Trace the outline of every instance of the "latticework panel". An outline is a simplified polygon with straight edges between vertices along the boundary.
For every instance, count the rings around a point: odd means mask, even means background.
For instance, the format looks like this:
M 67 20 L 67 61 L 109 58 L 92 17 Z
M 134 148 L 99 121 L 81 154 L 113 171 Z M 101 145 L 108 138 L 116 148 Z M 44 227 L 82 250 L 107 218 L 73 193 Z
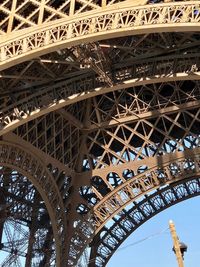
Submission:
M 35 188 L 26 177 L 15 170 L 9 168 L 1 167 L 0 185 L 1 197 L 1 211 L 0 209 L 1 216 L 0 225 L 1 247 L 1 266 L 43 266 L 47 265 L 52 266 L 55 264 L 55 245 L 53 237 L 52 227 L 50 223 L 49 216 L 43 201 Z M 49 248 L 47 252 L 47 247 Z
M 199 134 L 197 124 L 199 120 L 199 111 L 198 104 L 199 86 L 199 82 L 181 81 L 182 82 L 147 85 L 117 92 L 113 92 L 93 99 L 96 106 L 91 115 L 92 121 L 91 130 L 88 135 L 88 156 L 93 155 L 94 159 L 92 168 L 100 168 L 112 165 L 118 165 L 124 163 L 141 160 L 151 157 L 173 152 L 177 150 L 181 151 L 187 148 L 195 147 L 199 145 Z M 198 106 L 195 108 L 195 101 Z
M 96 231 L 100 231 L 102 227 L 128 204 L 144 194 L 166 183 L 172 183 L 184 177 L 183 172 L 188 172 L 189 176 L 198 172 L 198 159 L 187 151 L 193 151 L 196 156 L 199 152 L 194 149 L 199 147 L 199 130 L 197 126 L 199 122 L 199 81 L 179 81 L 146 85 L 118 90 L 94 97 L 89 101 L 83 101 L 39 118 L 21 126 L 16 131 L 17 135 L 56 159 L 81 172 L 85 172 L 86 180 L 72 181 L 74 200 L 79 190 L 82 197 L 78 199 L 69 206 L 69 214 L 76 212 L 76 225 L 70 247 L 68 264 L 73 265 L 75 260 L 80 254 L 82 250 L 91 239 Z M 69 149 L 70 157 L 64 157 L 68 150 L 64 146 L 61 136 L 75 146 Z M 168 158 L 169 153 L 171 165 L 166 165 Z M 160 169 L 150 170 L 155 166 L 159 165 Z M 175 161 L 179 154 L 180 162 Z M 57 155 L 56 151 L 61 151 Z M 41 134 L 37 131 L 41 130 Z
M 102 8 L 97 12 L 86 12 L 84 16 L 78 17 L 80 16 L 73 15 L 73 19 L 57 19 L 58 23 L 42 23 L 40 28 L 40 24 L 29 31 L 17 31 L 12 34 L 7 34 L 5 38 L 3 38 L 1 48 L 1 55 L 0 62 L 3 70 L 9 66 L 13 66 L 14 62 L 22 62 L 27 59 L 34 58 L 34 54 L 42 55 L 53 50 L 69 47 L 73 45 L 80 45 L 82 42 L 87 43 L 112 37 L 116 37 L 124 36 L 123 32 L 128 35 L 133 34 L 135 35 L 144 33 L 148 34 L 152 32 L 174 31 L 178 27 L 181 29 L 184 23 L 183 31 L 190 31 L 193 27 L 193 31 L 198 30 L 198 24 L 200 20 L 198 9 L 199 9 L 199 1 L 193 2 L 187 1 L 175 3 L 163 3 L 155 5 L 150 4 L 143 6 L 135 6 L 134 2 L 125 1 L 125 6 L 122 2 L 112 7 L 108 5 L 107 8 Z M 14 17 L 14 10 L 10 17 L 11 24 Z M 167 24 L 170 24 L 169 28 L 165 28 Z M 14 0 L 13 4 L 17 2 Z M 45 4 L 43 3 L 43 9 Z
M 112 223 L 110 223 L 110 228 L 109 226 L 105 226 L 100 233 L 98 237 L 98 241 L 92 244 L 92 250 L 91 257 L 89 261 L 89 266 L 104 266 L 112 255 L 124 240 L 131 234 L 139 227 L 148 220 L 160 212 L 169 207 L 192 197 L 199 196 L 200 192 L 200 182 L 198 178 L 187 181 L 178 183 L 174 187 L 168 186 L 160 190 L 159 190 L 148 196 L 146 195 L 143 199 L 138 202 L 134 202 L 132 208 L 123 209 L 119 215 L 113 218 Z
M 99 9 L 101 6 L 101 1 L 69 1 L 41 0 L 13 0 L 15 1 L 2 0 L 0 4 L 0 15 L 1 19 L 0 26 L 1 34 L 7 34 L 13 31 L 17 31 L 31 27 L 37 26 L 61 19 L 66 19 L 73 15 L 79 14 L 84 12 Z
M 22 119 L 28 121 L 42 115 L 82 100 L 111 91 L 112 92 L 122 90 L 121 94 L 118 92 L 105 96 L 105 98 L 96 98 L 95 103 L 93 100 L 92 107 L 97 108 L 101 118 L 101 105 L 98 101 L 104 101 L 109 104 L 114 104 L 112 97 L 123 98 L 126 102 L 126 97 L 130 99 L 131 94 L 124 94 L 122 89 L 137 85 L 155 83 L 163 81 L 185 79 L 198 79 L 199 75 L 199 35 L 196 33 L 191 34 L 173 33 L 166 34 L 152 34 L 113 39 L 96 43 L 90 46 L 74 47 L 68 50 L 62 50 L 22 64 L 4 71 L 1 74 L 1 114 L 2 134 L 13 129 L 22 123 Z M 93 123 L 99 123 L 98 114 L 94 114 L 95 110 L 91 118 Z M 82 111 L 81 105 L 76 109 L 75 116 Z M 80 129 L 82 126 L 77 120 L 73 120 Z M 119 108 L 121 113 L 124 105 L 120 104 Z M 78 120 L 83 122 L 83 118 L 78 115 Z M 150 93 L 154 89 L 148 89 Z M 140 103 L 139 109 L 142 108 Z M 165 101 L 164 99 L 159 102 Z
M 109 8 L 113 6 L 123 6 L 131 5 L 134 6 L 150 4 L 151 5 L 155 3 L 163 3 L 163 1 L 157 1 L 139 0 L 130 2 L 128 1 L 113 0 L 103 1 L 95 0 L 97 1 L 79 0 L 71 0 L 66 1 L 62 0 L 58 2 L 54 0 L 13 0 L 15 1 L 7 0 L 1 0 L 0 5 L 0 14 L 1 18 L 0 25 L 0 32 L 2 35 L 7 34 L 32 27 L 40 26 L 44 24 L 48 24 L 52 22 L 56 22 L 58 20 L 66 20 L 81 14 L 88 13 L 93 13 L 89 11 L 101 11 L 101 8 Z M 197 12 L 192 16 L 194 20 L 198 18 L 198 14 Z M 157 17 L 156 11 L 152 17 L 154 21 L 158 18 Z M 144 15 L 143 19 L 149 20 L 149 17 Z
M 0 133 L 1 137 L 0 158 L 2 174 L 1 189 L 5 197 L 0 200 L 3 204 L 2 212 L 6 220 L 0 221 L 0 238 L 6 228 L 8 242 L 1 250 L 7 250 L 8 256 L 5 264 L 18 264 L 25 257 L 26 267 L 35 266 L 55 265 L 59 267 L 76 266 L 78 259 L 86 247 L 91 246 L 91 266 L 104 266 L 125 238 L 144 222 L 162 210 L 180 201 L 199 194 L 200 156 L 200 81 L 200 45 L 199 24 L 200 20 L 199 1 L 177 1 L 173 3 L 158 1 L 97 1 L 77 0 L 69 1 L 31 0 L 15 1 L 4 0 L 0 2 L 0 31 L 2 39 L 0 58 Z M 19 247 L 15 239 L 8 233 L 17 228 L 19 238 L 24 239 L 24 248 Z M 9 167 L 11 179 L 9 185 L 3 180 Z M 40 231 L 44 231 L 43 242 L 38 238 Z M 26 231 L 20 231 L 20 223 L 25 224 Z M 22 251 L 17 257 L 13 257 L 16 250 Z M 32 226 L 31 221 L 35 221 L 36 229 Z M 7 212 L 6 205 L 10 206 L 10 213 Z M 8 248 L 11 243 L 15 245 L 12 249 Z M 33 246 L 34 237 L 37 241 Z
M 25 140 L 29 142 L 36 147 L 44 152 L 48 154 L 52 157 L 69 166 L 73 166 L 75 164 L 76 158 L 80 144 L 80 131 L 71 123 L 62 116 L 62 113 L 51 113 L 30 122 L 21 126 L 17 129 L 16 133 Z

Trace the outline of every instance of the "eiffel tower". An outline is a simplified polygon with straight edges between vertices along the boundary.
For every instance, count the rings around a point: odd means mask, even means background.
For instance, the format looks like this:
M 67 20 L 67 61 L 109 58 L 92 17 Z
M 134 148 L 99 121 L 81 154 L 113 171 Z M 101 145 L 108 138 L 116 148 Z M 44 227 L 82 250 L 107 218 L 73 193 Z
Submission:
M 87 266 L 92 267 L 105 266 L 118 247 L 122 244 L 125 239 L 150 218 L 169 207 L 187 199 L 199 195 L 200 191 L 200 13 L 200 1 L 116 0 L 0 0 L 0 178 L 0 259 L 2 267 L 38 267 L 51 266 L 62 267 L 79 266 L 84 255 L 88 255 Z

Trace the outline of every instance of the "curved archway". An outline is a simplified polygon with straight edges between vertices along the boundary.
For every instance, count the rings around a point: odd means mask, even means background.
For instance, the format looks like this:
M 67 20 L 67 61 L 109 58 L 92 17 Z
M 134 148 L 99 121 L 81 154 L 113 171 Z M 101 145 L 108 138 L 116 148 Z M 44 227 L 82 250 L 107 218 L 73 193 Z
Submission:
M 108 261 L 123 242 L 138 228 L 147 221 L 161 212 L 166 209 L 170 207 L 186 200 L 190 198 L 195 197 L 200 195 L 200 177 L 183 180 L 178 182 L 173 185 L 169 185 L 150 194 L 145 196 L 142 200 L 134 203 L 132 207 L 128 210 L 124 209 L 119 216 L 107 230 L 102 229 L 99 234 L 101 237 L 98 242 L 95 248 L 91 247 L 96 251 L 92 251 L 91 256 L 95 254 L 98 255 L 95 261 L 90 257 L 89 265 L 90 267 L 95 266 L 105 266 Z
M 55 262 L 56 253 L 55 252 L 55 245 L 51 223 L 45 204 L 39 193 L 27 177 L 23 175 L 14 169 L 7 167 L 0 166 L 0 219 L 0 230 L 1 244 L 0 248 L 1 250 L 0 265 L 3 266 L 24 266 L 45 265 L 51 262 Z M 42 256 L 37 252 L 41 251 L 41 255 Z
M 1 59 L 5 68 L 17 62 L 18 63 L 57 49 L 61 49 L 69 45 L 77 45 L 81 42 L 88 42 L 91 40 L 103 40 L 109 34 L 110 37 L 118 37 L 126 34 L 127 36 L 142 33 L 166 31 L 166 27 L 172 31 L 179 28 L 185 31 L 195 30 L 200 31 L 197 27 L 199 23 L 199 15 L 193 16 L 199 6 L 198 2 L 179 3 L 167 4 L 149 5 L 145 7 L 123 7 L 117 8 L 100 10 L 95 13 L 91 12 L 79 17 L 77 15 L 73 21 L 65 19 L 38 27 L 32 28 L 28 31 L 15 32 L 15 41 L 10 33 L 10 40 L 6 39 L 1 48 Z M 1 117 L 1 134 L 8 132 L 22 124 L 47 113 L 84 99 L 104 93 L 130 87 L 130 86 L 169 81 L 199 79 L 199 68 L 193 69 L 193 63 L 197 63 L 196 59 L 193 55 L 192 61 L 188 56 L 187 69 L 178 68 L 176 69 L 172 67 L 174 61 L 172 59 L 170 69 L 165 72 L 168 74 L 163 77 L 161 67 L 160 72 L 150 67 L 152 62 L 145 63 L 148 70 L 143 77 L 142 74 L 133 76 L 130 70 L 128 78 L 124 77 L 113 86 L 100 85 L 90 76 L 91 83 L 85 86 L 85 76 L 83 80 L 83 88 L 73 85 L 80 84 L 80 79 L 72 79 L 69 83 L 63 82 L 48 88 L 38 88 L 37 94 L 30 92 L 29 97 L 13 104 L 5 108 Z M 179 168 L 171 163 L 163 167 L 169 166 L 167 175 L 162 169 L 151 169 L 153 174 L 146 172 L 134 178 L 140 179 L 132 184 L 125 180 L 126 188 L 120 187 L 125 198 L 123 200 L 118 191 L 118 186 L 116 185 L 115 195 L 111 195 L 110 203 L 107 198 L 99 201 L 103 208 L 95 204 L 96 219 L 95 224 L 102 223 L 102 226 L 114 214 L 121 211 L 122 206 L 131 202 L 136 197 L 140 197 L 165 183 L 172 183 L 180 178 L 175 177 L 177 172 L 180 176 Z M 63 243 L 62 235 L 63 231 L 61 214 L 65 213 L 60 213 L 61 207 L 62 199 L 55 201 L 53 187 L 51 189 L 51 183 L 39 179 L 38 186 L 44 189 L 47 200 L 50 206 L 49 211 L 56 213 L 52 215 L 55 222 L 59 247 Z M 198 174 L 196 160 L 195 158 L 195 168 L 190 167 L 190 162 L 187 162 L 186 167 L 183 167 L 186 178 L 193 173 Z M 74 260 L 81 247 L 80 243 L 86 241 L 80 238 L 77 233 L 78 239 L 74 240 L 76 251 L 71 250 Z M 174 108 L 183 108 L 188 104 L 192 107 L 199 107 L 199 99 L 195 99 L 194 104 L 192 101 L 181 107 L 175 105 Z M 154 64 L 161 64 L 165 65 L 165 60 L 154 60 Z M 29 172 L 30 167 L 25 166 L 24 171 Z M 47 192 L 47 188 L 50 184 L 50 192 Z M 58 248 L 58 260 L 61 249 Z M 90 19 L 86 19 L 90 13 Z M 185 173 L 189 168 L 189 174 Z M 84 229 L 88 227 L 83 224 Z M 58 192 L 55 189 L 55 196 Z M 15 160 L 18 157 L 13 156 Z
M 108 38 L 117 37 L 134 34 L 148 33 L 153 32 L 176 31 L 180 28 L 185 31 L 198 31 L 200 18 L 196 11 L 199 7 L 199 1 L 193 1 L 191 2 L 181 2 L 158 4 L 154 5 L 150 4 L 145 6 L 130 6 L 130 3 L 123 2 L 116 6 L 114 5 L 94 11 L 88 12 L 81 16 L 77 16 L 67 19 L 61 19 L 56 22 L 47 23 L 41 26 L 31 27 L 28 31 L 25 29 L 10 35 L 7 39 L 5 38 L 1 46 L 1 65 L 2 69 L 37 56 L 69 46 L 76 45 L 86 42 L 96 41 Z
M 132 202 L 136 201 L 146 194 L 163 186 L 177 182 L 187 178 L 198 176 L 200 173 L 200 156 L 198 148 L 191 151 L 186 151 L 173 154 L 166 158 L 158 157 L 156 165 L 128 180 L 122 184 L 117 187 L 109 193 L 100 201 L 94 206 L 94 222 L 96 229 L 95 233 L 97 234 L 109 220 L 124 209 L 128 205 Z
M 176 70 L 171 74 L 171 65 L 170 65 L 164 76 L 158 72 L 154 68 L 150 69 L 150 76 L 146 77 L 135 77 L 135 72 L 130 71 L 131 79 L 125 79 L 116 84 L 111 87 L 103 86 L 99 86 L 96 82 L 93 76 L 76 78 L 69 81 L 59 83 L 52 86 L 46 87 L 24 99 L 21 99 L 13 104 L 7 106 L 1 110 L 0 117 L 0 135 L 2 135 L 13 130 L 23 124 L 37 118 L 50 112 L 56 111 L 64 107 L 75 103 L 84 100 L 103 94 L 105 94 L 113 91 L 122 90 L 135 86 L 141 86 L 151 84 L 155 84 L 167 82 L 184 81 L 190 80 L 195 81 L 199 81 L 200 78 L 199 71 L 195 72 L 191 71 L 193 64 L 196 64 L 198 69 L 200 68 L 200 62 L 198 65 L 195 57 L 194 57 L 188 61 L 188 65 L 183 65 L 183 72 L 176 72 Z M 199 106 L 199 100 L 192 102 L 192 106 Z M 172 58 L 171 64 L 175 63 Z M 73 91 L 75 87 L 77 90 Z
M 41 159 L 38 159 L 35 155 L 24 149 L 18 145 L 9 142 L 1 141 L 0 144 L 0 165 L 3 166 L 14 169 L 29 179 L 41 196 L 46 206 L 49 216 L 51 220 L 52 227 L 55 240 L 56 254 L 56 262 L 57 266 L 61 266 L 63 259 L 62 259 L 64 252 L 65 247 L 61 247 L 65 244 L 65 235 L 64 235 L 66 228 L 65 219 L 64 215 L 65 215 L 64 207 L 62 201 L 58 188 L 54 180 L 49 171 L 45 166 Z

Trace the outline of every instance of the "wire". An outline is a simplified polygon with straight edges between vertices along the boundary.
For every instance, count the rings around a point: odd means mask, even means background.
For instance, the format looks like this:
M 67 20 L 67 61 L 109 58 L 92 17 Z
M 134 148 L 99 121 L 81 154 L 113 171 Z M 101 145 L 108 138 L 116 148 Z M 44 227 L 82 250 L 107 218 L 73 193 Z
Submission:
M 148 236 L 142 239 L 137 241 L 125 246 L 118 249 L 117 250 L 115 253 L 117 253 L 128 248 L 136 245 L 152 238 L 156 236 L 160 235 L 164 233 L 168 230 L 169 230 L 169 226 L 168 228 L 165 228 L 165 229 L 150 235 L 151 236 Z M 95 258 L 94 258 L 90 260 L 89 259 L 88 264 L 93 262 L 97 259 Z
M 120 251 L 128 248 L 143 242 L 147 240 L 151 239 L 156 236 L 160 235 L 164 233 L 168 230 L 169 230 L 169 227 L 159 232 L 157 232 L 140 240 L 137 241 L 123 247 L 119 248 L 116 252 L 116 253 Z

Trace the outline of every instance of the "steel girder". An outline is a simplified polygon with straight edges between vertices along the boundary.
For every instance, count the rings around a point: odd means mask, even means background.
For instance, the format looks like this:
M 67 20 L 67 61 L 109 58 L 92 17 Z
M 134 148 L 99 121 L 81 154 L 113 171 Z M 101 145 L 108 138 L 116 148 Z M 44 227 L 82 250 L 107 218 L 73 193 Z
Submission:
M 83 129 L 78 129 L 59 113 L 55 112 L 37 119 L 18 128 L 15 132 L 25 140 L 72 168 L 77 168 L 77 158 L 82 157 L 82 164 L 72 182 L 74 191 L 70 197 L 73 204 L 70 214 L 74 214 L 75 209 L 81 215 L 77 218 L 69 254 L 70 256 L 68 264 L 72 265 L 87 245 L 106 223 L 110 219 L 114 218 L 116 214 L 121 212 L 126 206 L 149 192 L 153 191 L 161 186 L 169 184 L 173 185 L 180 180 L 198 175 L 199 163 L 199 130 L 197 126 L 200 118 L 198 97 L 199 81 L 180 81 L 140 87 L 136 91 L 132 88 L 95 97 L 88 103 L 81 103 L 83 108 L 82 112 L 86 115 L 84 107 L 90 105 L 88 117 L 91 124 L 85 125 L 80 107 L 77 107 L 81 114 L 71 113 L 77 119 L 83 120 Z M 61 143 L 69 143 L 68 139 L 72 143 L 69 152 L 61 149 Z M 133 116 L 130 112 L 138 112 Z M 80 191 L 81 198 L 77 199 Z M 47 134 L 53 131 L 55 134 Z M 161 112 L 157 110 L 158 105 Z M 66 125 L 65 119 L 68 121 Z
M 89 244 L 92 248 L 91 261 L 92 266 L 103 266 L 126 237 L 143 222 L 161 210 L 199 193 L 199 122 L 200 118 L 199 53 L 199 1 L 150 4 L 144 1 L 142 7 L 135 3 L 107 1 L 65 1 L 59 5 L 57 1 L 46 0 L 16 1 L 4 0 L 0 6 L 0 13 L 3 17 L 0 23 L 1 33 L 1 71 L 0 75 L 1 123 L 0 135 L 2 136 L 1 155 L 2 165 L 22 173 L 22 180 L 29 179 L 40 194 L 40 198 L 34 197 L 28 202 L 7 192 L 3 182 L 2 187 L 7 198 L 13 199 L 14 206 L 20 207 L 21 201 L 26 208 L 28 215 L 18 212 L 21 217 L 30 216 L 32 222 L 37 221 L 37 214 L 40 204 L 44 201 L 50 217 L 47 221 L 53 227 L 46 229 L 45 245 L 47 254 L 40 262 L 41 267 L 46 261 L 50 266 L 51 251 L 56 247 L 57 266 L 75 266 L 79 257 Z M 36 229 L 30 225 L 27 264 L 30 265 L 33 248 L 32 244 Z M 9 221 L 9 216 L 5 214 L 5 222 L 0 222 L 0 234 Z M 128 220 L 133 217 L 131 212 L 136 214 L 132 220 L 133 227 L 127 228 Z M 113 228 L 106 225 L 109 220 L 113 221 Z M 125 212 L 127 206 L 132 203 L 133 208 Z M 120 226 L 123 232 L 112 232 Z M 22 194 L 22 189 L 16 188 L 18 195 Z M 155 199 L 159 199 L 162 205 L 156 204 Z M 182 31 L 173 33 L 174 29 Z M 103 236 L 102 242 L 97 238 Z M 118 213 L 119 220 L 115 220 Z M 7 239 L 13 242 L 8 235 Z
M 178 31 L 199 31 L 198 23 L 200 19 L 199 10 L 199 1 L 187 1 L 175 3 L 160 3 L 155 5 L 151 4 L 143 6 L 135 6 L 134 2 L 125 1 L 120 3 L 100 8 L 98 7 L 95 11 L 91 11 L 86 12 L 82 15 L 71 15 L 55 22 L 44 23 L 38 18 L 39 25 L 35 26 L 26 14 L 20 17 L 16 10 L 16 6 L 12 5 L 11 12 L 5 10 L 5 7 L 2 3 L 1 10 L 2 13 L 11 15 L 11 19 L 9 19 L 9 24 L 13 23 L 11 20 L 22 20 L 18 23 L 22 28 L 20 31 L 15 29 L 17 22 L 14 24 L 13 35 L 10 31 L 12 26 L 8 25 L 7 29 L 9 34 L 2 35 L 1 52 L 1 68 L 3 69 L 12 66 L 12 65 L 35 57 L 43 54 L 70 46 L 78 45 L 82 43 L 97 41 L 109 38 L 120 37 L 120 36 L 155 32 Z M 39 4 L 39 1 L 32 0 L 33 4 L 40 5 L 41 17 L 46 6 L 43 1 Z M 53 9 L 49 12 L 53 13 Z M 4 20 L 8 20 L 7 16 Z M 20 5 L 18 9 L 20 10 Z
M 55 240 L 56 258 L 57 264 L 59 267 L 62 263 L 61 257 L 62 253 L 63 255 L 62 248 L 64 251 L 66 242 L 65 239 L 66 225 L 65 212 L 65 208 L 63 204 L 63 200 L 58 187 L 54 178 L 43 161 L 35 156 L 34 154 L 28 151 L 21 146 L 15 144 L 10 142 L 1 141 L 1 157 L 1 166 L 13 169 L 29 179 L 35 187 L 41 196 L 43 201 L 44 201 L 50 218 L 54 236 Z M 12 213 L 12 209 L 10 212 Z
M 30 121 L 38 117 L 77 102 L 83 100 L 112 91 L 121 90 L 134 86 L 171 81 L 189 80 L 198 80 L 200 76 L 199 73 L 199 53 L 193 53 L 195 54 L 184 56 L 179 56 L 170 58 L 169 56 L 156 59 L 156 58 L 131 65 L 130 61 L 121 67 L 116 67 L 113 74 L 113 79 L 114 85 L 110 87 L 106 86 L 95 77 L 93 73 L 89 75 L 81 75 L 80 77 L 67 80 L 53 85 L 38 87 L 36 93 L 29 94 L 25 97 L 21 99 L 21 95 L 15 97 L 13 93 L 13 98 L 14 102 L 2 108 L 0 118 L 1 126 L 0 135 L 4 134 L 12 130 L 28 121 Z
M 0 187 L 1 197 L 1 210 L 0 208 L 1 218 L 0 222 L 1 228 L 1 251 L 3 251 L 4 259 L 1 254 L 1 266 L 22 266 L 22 264 L 27 267 L 33 265 L 41 266 L 39 264 L 43 262 L 47 264 L 51 262 L 55 262 L 55 246 L 53 238 L 52 228 L 49 220 L 49 216 L 43 201 L 35 188 L 26 177 L 14 170 L 7 167 L 1 167 Z M 46 240 L 51 248 L 48 253 L 46 251 Z M 45 252 L 50 256 L 46 257 Z M 48 233 L 52 233 L 49 236 Z
M 118 218 L 113 218 L 112 225 L 109 227 L 104 226 L 104 227 L 96 237 L 93 241 L 91 247 L 92 251 L 90 257 L 88 266 L 105 266 L 108 261 L 113 254 L 119 247 L 129 235 L 130 235 L 139 227 L 148 220 L 159 213 L 168 208 L 176 204 L 193 197 L 199 196 L 200 192 L 200 182 L 199 177 L 176 182 L 174 185 L 165 186 L 164 188 L 156 190 L 151 194 L 145 195 L 143 199 L 137 202 L 133 202 L 133 207 L 129 209 L 124 209 L 118 214 Z

